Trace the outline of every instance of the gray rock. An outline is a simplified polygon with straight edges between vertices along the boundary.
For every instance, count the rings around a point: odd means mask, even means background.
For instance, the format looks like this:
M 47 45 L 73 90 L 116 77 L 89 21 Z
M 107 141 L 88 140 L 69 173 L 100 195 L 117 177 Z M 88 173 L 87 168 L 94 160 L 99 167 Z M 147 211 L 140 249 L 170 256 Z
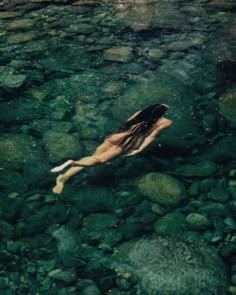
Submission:
M 131 277 L 135 276 L 138 280 L 139 293 L 145 295 L 164 294 L 174 294 L 178 295 L 183 294 L 202 295 L 206 290 L 210 294 L 220 294 L 225 295 L 227 292 L 227 275 L 223 263 L 215 252 L 205 244 L 199 241 L 189 238 L 169 236 L 152 236 L 152 237 L 140 239 L 122 244 L 115 253 L 114 257 L 119 263 L 114 263 L 114 267 L 119 271 L 129 273 Z
M 186 197 L 186 193 L 184 185 L 176 179 L 170 176 L 164 174 L 158 173 L 152 172 L 154 173 L 149 173 L 143 176 L 138 180 L 137 185 L 140 191 L 140 193 L 149 198 L 154 202 L 156 202 L 164 206 L 170 206 L 175 207 Z

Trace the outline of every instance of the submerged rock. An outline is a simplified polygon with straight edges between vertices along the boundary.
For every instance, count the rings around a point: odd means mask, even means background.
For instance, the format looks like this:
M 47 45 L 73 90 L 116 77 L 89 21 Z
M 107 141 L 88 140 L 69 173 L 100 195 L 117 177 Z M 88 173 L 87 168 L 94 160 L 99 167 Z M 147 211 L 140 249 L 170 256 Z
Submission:
M 164 174 L 158 173 L 152 172 L 154 173 L 149 173 L 145 175 L 139 179 L 137 184 L 140 191 L 143 195 L 149 198 L 153 201 L 165 206 L 171 206 L 175 207 L 186 197 L 186 193 L 184 185 L 176 179 L 170 176 Z
M 30 32 L 27 32 L 23 33 L 11 34 L 7 39 L 8 43 L 13 44 L 19 44 L 27 42 L 32 40 L 36 37 L 34 33 Z
M 216 172 L 217 168 L 216 164 L 214 162 L 210 161 L 202 161 L 194 164 L 190 164 L 182 165 L 178 168 L 176 169 L 176 173 L 179 174 L 181 174 L 185 176 L 209 176 Z
M 2 87 L 6 89 L 13 89 L 20 88 L 24 83 L 27 77 L 25 74 L 16 74 L 13 68 L 11 68 L 7 66 L 0 66 L 0 87 Z
M 214 251 L 202 242 L 189 238 L 161 236 L 154 236 L 147 238 L 143 238 L 125 243 L 120 246 L 115 253 L 114 257 L 120 263 L 114 263 L 114 267 L 121 271 L 125 269 L 130 275 L 138 278 L 138 286 L 141 294 L 146 295 L 167 294 L 184 295 L 182 294 L 200 295 L 205 294 L 207 289 L 207 294 L 222 295 L 227 294 L 227 277 L 225 268 L 223 263 Z
M 44 135 L 43 141 L 48 152 L 48 157 L 51 162 L 58 162 L 66 159 L 71 158 L 79 157 L 80 151 L 81 153 L 81 148 L 77 139 L 74 135 L 60 132 L 52 131 L 47 131 Z
M 3 134 L 0 138 L 0 166 L 10 168 L 17 169 L 22 168 L 24 164 L 33 161 L 40 161 L 40 156 L 41 152 L 39 147 L 38 147 L 36 142 L 32 137 L 28 135 L 18 134 Z
M 131 61 L 132 57 L 132 49 L 131 47 L 127 47 L 123 46 L 124 47 L 116 47 L 108 49 L 104 51 L 104 58 L 105 60 L 121 62 L 127 62 Z
M 221 97 L 218 102 L 219 108 L 219 112 L 226 118 L 228 122 L 231 127 L 236 128 L 236 87 L 234 87 Z

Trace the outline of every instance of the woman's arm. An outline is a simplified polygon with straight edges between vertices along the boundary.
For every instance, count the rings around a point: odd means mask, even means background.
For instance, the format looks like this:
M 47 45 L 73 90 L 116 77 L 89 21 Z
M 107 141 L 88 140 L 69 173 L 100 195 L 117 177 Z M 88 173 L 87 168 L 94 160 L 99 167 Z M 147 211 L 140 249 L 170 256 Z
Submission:
M 127 156 L 131 156 L 135 155 L 139 153 L 143 150 L 154 141 L 156 137 L 162 129 L 164 129 L 168 127 L 172 124 L 172 121 L 167 119 L 163 118 L 163 120 L 161 124 L 155 129 L 145 138 L 143 142 L 138 149 L 136 149 L 125 155 Z

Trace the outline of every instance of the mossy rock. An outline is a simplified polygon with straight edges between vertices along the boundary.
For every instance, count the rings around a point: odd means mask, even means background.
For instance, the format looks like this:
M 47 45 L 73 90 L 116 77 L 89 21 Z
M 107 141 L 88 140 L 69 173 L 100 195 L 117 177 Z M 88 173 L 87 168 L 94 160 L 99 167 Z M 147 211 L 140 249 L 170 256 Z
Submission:
M 178 205 L 186 196 L 186 191 L 184 186 L 181 182 L 174 178 L 170 176 L 164 174 L 152 172 L 145 175 L 139 179 L 137 185 L 140 191 L 140 193 L 152 200 L 152 201 L 160 204 L 164 206 L 169 206 L 174 207 Z
M 81 150 L 78 139 L 73 135 L 71 134 L 66 134 L 61 132 L 51 131 L 47 131 L 44 135 L 43 140 L 46 148 L 48 152 L 48 157 L 51 162 L 55 163 L 63 160 L 76 158 L 80 156 Z
M 0 137 L 0 166 L 9 168 L 18 169 L 22 168 L 24 164 L 29 163 L 33 161 L 37 162 L 41 160 L 40 159 L 41 151 L 33 137 L 28 135 L 18 134 L 5 134 Z

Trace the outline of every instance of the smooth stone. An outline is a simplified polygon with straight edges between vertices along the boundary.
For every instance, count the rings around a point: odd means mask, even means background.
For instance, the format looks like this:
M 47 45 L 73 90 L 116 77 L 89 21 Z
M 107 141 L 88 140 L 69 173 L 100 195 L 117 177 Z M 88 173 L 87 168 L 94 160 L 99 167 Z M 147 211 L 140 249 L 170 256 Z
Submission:
M 19 44 L 27 42 L 32 40 L 36 37 L 34 33 L 28 32 L 24 33 L 11 34 L 7 39 L 8 43 L 11 44 Z
M 158 173 L 152 172 L 154 173 L 149 173 L 143 176 L 137 181 L 137 185 L 140 191 L 140 193 L 149 198 L 154 202 L 156 202 L 164 206 L 168 206 L 175 207 L 186 197 L 186 193 L 184 185 L 176 179 L 170 176 L 164 174 Z
M 33 27 L 34 23 L 33 20 L 29 19 L 21 19 L 17 20 L 14 20 L 9 23 L 6 27 L 7 30 L 12 30 L 23 29 L 27 29 Z
M 118 47 L 110 48 L 104 51 L 104 55 L 103 56 L 105 60 L 121 62 L 130 62 L 132 58 L 132 48 L 130 47 L 121 46 L 123 47 Z
M 170 43 L 167 45 L 167 49 L 171 51 L 184 51 L 189 49 L 192 47 L 197 47 L 201 45 L 206 41 L 206 37 L 204 35 L 201 35 L 197 36 L 193 36 L 193 38 L 175 41 Z
M 34 41 L 28 42 L 28 43 L 24 45 L 24 51 L 26 55 L 29 54 L 44 52 L 48 49 L 49 46 L 46 40 L 37 40 L 39 41 Z
M 218 101 L 219 108 L 219 112 L 226 118 L 228 122 L 231 127 L 236 128 L 236 87 L 234 87 L 226 92 Z
M 0 220 L 0 237 L 3 238 L 13 238 L 14 234 L 14 227 L 9 223 L 3 220 Z
M 228 210 L 226 206 L 220 203 L 210 202 L 206 202 L 199 208 L 199 212 L 205 213 L 206 214 L 210 216 L 220 216 L 225 217 L 229 214 Z
M 86 34 L 90 34 L 94 32 L 96 28 L 93 26 L 89 24 L 83 23 L 79 23 L 81 24 L 72 25 L 69 27 L 69 31 L 78 33 L 88 35 Z
M 208 192 L 217 185 L 217 181 L 214 179 L 207 178 L 202 180 L 201 180 L 199 184 L 199 188 L 201 193 L 205 193 Z
M 100 295 L 102 294 L 98 288 L 97 286 L 93 285 L 87 287 L 82 291 L 82 295 Z
M 5 66 L 0 66 L 0 86 L 7 89 L 12 89 L 19 88 L 23 85 L 27 78 L 28 77 L 24 74 L 15 74 L 15 70 L 12 68 Z
M 75 272 L 73 271 L 57 269 L 56 269 L 49 272 L 48 276 L 55 281 L 57 281 L 61 282 L 66 285 L 69 285 L 73 283 L 77 280 L 77 276 Z
M 193 182 L 189 187 L 189 195 L 192 196 L 197 196 L 200 192 L 199 186 L 199 182 L 197 181 L 195 182 Z
M 48 152 L 48 157 L 51 162 L 55 163 L 70 158 L 77 158 L 81 152 L 81 146 L 80 148 L 79 142 L 76 136 L 70 134 L 59 132 L 49 130 L 49 131 L 45 132 L 43 136 L 43 141 L 46 148 Z
M 236 274 L 233 274 L 231 278 L 231 283 L 236 286 Z
M 79 253 L 80 255 L 80 238 L 78 232 L 73 229 L 69 227 L 64 225 L 59 228 L 52 233 L 52 236 L 56 239 L 57 243 L 58 254 L 63 263 L 66 267 L 73 267 L 79 264 L 80 264 Z
M 208 193 L 209 197 L 208 198 L 213 201 L 222 203 L 226 202 L 229 198 L 229 196 L 227 192 L 228 191 L 223 188 L 212 188 L 209 194 Z
M 19 12 L 13 11 L 0 11 L 0 19 L 5 19 L 14 18 L 18 16 L 19 14 Z
M 210 176 L 217 171 L 217 166 L 214 162 L 210 161 L 202 161 L 192 164 L 188 164 L 182 165 L 176 169 L 176 172 L 187 176 Z
M 163 57 L 165 54 L 161 49 L 157 48 L 150 48 L 148 51 L 147 58 L 150 60 L 154 61 L 158 61 L 163 58 Z
M 181 233 L 182 233 L 186 230 L 185 217 L 183 214 L 172 212 L 174 213 L 169 213 L 158 219 L 154 224 L 154 231 L 159 234 L 171 235 L 175 235 Z
M 201 214 L 195 213 L 192 213 L 188 214 L 185 220 L 187 224 L 187 226 L 191 229 L 196 230 L 200 230 L 209 228 L 210 224 L 209 219 L 205 216 Z

